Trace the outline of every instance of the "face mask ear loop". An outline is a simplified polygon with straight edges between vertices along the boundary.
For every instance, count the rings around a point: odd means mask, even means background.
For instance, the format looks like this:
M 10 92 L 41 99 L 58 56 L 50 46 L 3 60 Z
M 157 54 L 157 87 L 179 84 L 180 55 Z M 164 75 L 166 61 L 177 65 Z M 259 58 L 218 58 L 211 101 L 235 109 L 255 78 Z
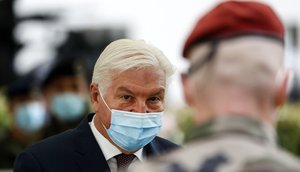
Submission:
M 98 89 L 99 93 L 101 98 L 106 106 L 111 113 L 112 111 L 107 104 L 103 97 L 101 92 L 99 88 Z M 107 129 L 103 123 L 102 120 L 100 120 L 103 127 L 106 131 L 107 133 Z
M 98 89 L 100 96 L 102 99 L 104 103 L 109 110 L 111 112 L 112 112 L 111 107 L 110 109 L 103 97 L 101 92 L 99 88 Z

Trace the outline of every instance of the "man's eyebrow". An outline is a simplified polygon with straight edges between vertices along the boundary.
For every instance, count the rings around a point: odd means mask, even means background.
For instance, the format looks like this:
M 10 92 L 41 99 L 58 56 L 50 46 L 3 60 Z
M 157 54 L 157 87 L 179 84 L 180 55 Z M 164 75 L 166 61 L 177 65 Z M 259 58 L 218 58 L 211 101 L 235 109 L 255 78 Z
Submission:
M 122 91 L 127 92 L 131 94 L 134 94 L 132 93 L 134 92 L 129 89 L 125 87 L 122 86 L 116 89 L 119 91 Z
M 163 87 L 159 87 L 161 88 L 157 88 L 150 91 L 154 93 L 152 94 L 155 95 L 164 94 L 165 92 L 165 88 Z M 116 89 L 119 91 L 128 92 L 130 94 L 134 94 L 134 91 L 130 90 L 129 88 L 122 86 Z
M 165 88 L 163 87 L 155 89 L 154 89 L 150 96 L 164 96 L 165 94 Z
M 163 87 L 160 88 L 155 91 L 155 95 L 162 94 L 166 93 L 165 92 L 165 88 Z

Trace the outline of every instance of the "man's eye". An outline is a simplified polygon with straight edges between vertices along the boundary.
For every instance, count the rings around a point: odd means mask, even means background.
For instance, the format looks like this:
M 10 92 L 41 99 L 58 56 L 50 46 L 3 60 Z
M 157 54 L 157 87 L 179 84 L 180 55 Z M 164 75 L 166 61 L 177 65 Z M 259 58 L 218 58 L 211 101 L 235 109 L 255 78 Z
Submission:
M 160 101 L 160 98 L 156 97 L 151 97 L 147 100 L 153 101 L 151 102 L 155 102 Z
M 121 97 L 122 99 L 126 100 L 130 100 L 132 97 L 133 96 L 125 95 Z

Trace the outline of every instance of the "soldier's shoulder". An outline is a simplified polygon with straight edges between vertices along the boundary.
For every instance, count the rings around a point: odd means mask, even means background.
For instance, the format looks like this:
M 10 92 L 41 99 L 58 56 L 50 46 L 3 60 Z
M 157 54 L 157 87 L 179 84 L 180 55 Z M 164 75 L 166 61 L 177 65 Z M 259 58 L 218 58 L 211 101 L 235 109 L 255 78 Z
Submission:
M 253 159 L 249 160 L 242 166 L 240 171 L 245 172 L 267 171 L 270 172 L 287 172 L 285 171 L 292 172 L 299 172 L 300 170 L 300 161 L 293 158 L 283 159 L 282 157 L 280 160 L 279 156 L 275 157 L 266 156 L 264 157 L 260 157 L 256 159 Z
M 148 162 L 137 167 L 135 171 L 162 171 L 166 172 L 171 171 L 180 171 L 184 172 L 193 171 L 216 171 L 221 170 L 230 172 L 234 171 L 245 172 L 258 171 L 281 172 L 285 171 L 294 172 L 300 172 L 300 162 L 297 158 L 286 152 L 276 147 L 267 146 L 263 146 L 259 144 L 243 144 L 243 142 L 235 142 L 231 140 L 231 142 L 224 141 L 220 142 L 209 141 L 203 144 L 200 142 L 188 145 L 186 148 L 180 149 L 169 154 L 152 159 Z
M 264 155 L 250 161 L 249 160 L 245 166 L 249 169 L 254 168 L 263 168 L 261 167 L 279 170 L 283 171 L 289 171 L 293 172 L 300 171 L 300 159 L 288 152 L 278 147 L 274 147 L 272 150 L 268 151 Z

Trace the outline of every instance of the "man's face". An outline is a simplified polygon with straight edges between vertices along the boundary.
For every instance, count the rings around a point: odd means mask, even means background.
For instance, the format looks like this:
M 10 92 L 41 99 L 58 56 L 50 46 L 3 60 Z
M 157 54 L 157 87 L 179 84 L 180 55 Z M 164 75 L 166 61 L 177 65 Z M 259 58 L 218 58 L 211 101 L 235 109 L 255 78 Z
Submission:
M 76 76 L 62 76 L 55 78 L 46 88 L 44 94 L 45 92 L 45 96 L 48 106 L 50 106 L 52 100 L 55 95 L 63 93 L 72 93 L 79 94 L 83 96 L 87 93 L 87 90 L 85 82 L 82 77 Z
M 12 133 L 11 133 L 13 138 L 23 142 L 32 141 L 31 139 L 34 139 L 37 135 L 38 137 L 37 132 L 42 131 L 39 129 L 42 129 L 44 123 L 37 128 L 33 130 L 32 125 L 37 126 L 33 124 L 40 124 L 41 121 L 45 122 L 46 121 L 45 106 L 44 101 L 42 97 L 39 93 L 31 92 L 25 92 L 27 93 L 20 94 L 14 97 L 10 100 L 8 102 L 9 111 L 11 116 L 10 117 L 12 121 L 12 127 L 11 129 Z
M 110 109 L 113 109 L 126 111 L 143 113 L 154 112 L 159 112 L 164 110 L 165 83 L 165 73 L 161 70 L 148 69 L 136 70 L 131 69 L 113 77 L 109 86 L 103 96 L 103 97 Z M 102 122 L 108 129 L 110 125 L 110 118 L 111 113 L 104 103 L 100 96 L 97 86 L 92 84 L 91 87 L 91 97 L 92 101 L 94 110 Z M 92 94 L 96 92 L 96 101 L 94 101 Z M 99 86 L 101 87 L 101 82 Z

